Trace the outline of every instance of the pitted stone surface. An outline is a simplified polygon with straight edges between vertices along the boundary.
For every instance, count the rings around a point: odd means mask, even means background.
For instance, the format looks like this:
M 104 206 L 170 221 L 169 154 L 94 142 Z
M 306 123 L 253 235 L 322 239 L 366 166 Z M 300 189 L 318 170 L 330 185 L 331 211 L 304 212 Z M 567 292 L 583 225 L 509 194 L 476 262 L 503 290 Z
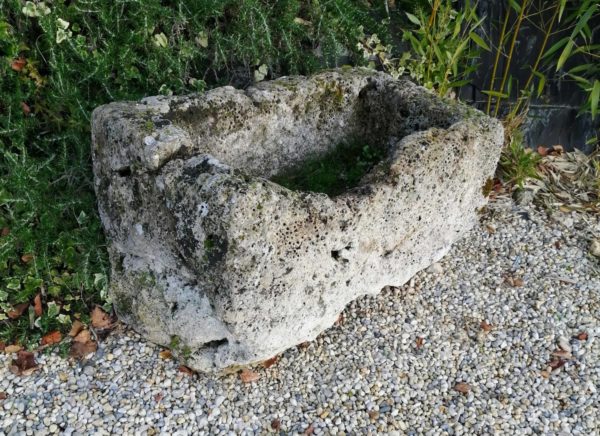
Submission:
M 148 339 L 171 348 L 192 368 L 207 372 L 218 372 L 268 359 L 291 346 L 312 339 L 332 325 L 345 305 L 361 295 L 378 293 L 385 285 L 401 285 L 418 271 L 439 260 L 476 221 L 478 209 L 486 203 L 481 188 L 494 172 L 503 138 L 501 123 L 458 103 L 443 101 L 415 84 L 363 69 L 342 69 L 311 76 L 283 78 L 243 90 L 226 87 L 184 97 L 151 97 L 138 102 L 113 103 L 96 109 L 92 120 L 94 168 L 100 215 L 108 240 L 112 268 L 111 293 L 118 315 Z M 293 191 L 270 181 L 270 177 L 302 163 L 311 156 L 325 153 L 340 143 L 358 138 L 385 149 L 385 158 L 363 177 L 359 186 L 333 197 L 318 193 Z

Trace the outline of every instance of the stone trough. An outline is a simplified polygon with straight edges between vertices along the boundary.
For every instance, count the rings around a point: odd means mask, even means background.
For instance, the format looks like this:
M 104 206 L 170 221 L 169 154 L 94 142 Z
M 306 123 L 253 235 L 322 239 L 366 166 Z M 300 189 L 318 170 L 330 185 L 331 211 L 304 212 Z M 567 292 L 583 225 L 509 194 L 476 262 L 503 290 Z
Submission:
M 306 77 L 285 77 L 241 90 L 225 87 L 181 97 L 150 97 L 138 102 L 114 103 L 97 108 L 93 115 L 93 163 L 100 216 L 108 239 L 112 271 L 110 289 L 118 316 L 149 340 L 167 346 L 190 367 L 203 372 L 222 372 L 266 360 L 294 345 L 311 340 L 331 326 L 347 304 L 361 295 L 378 293 L 385 285 L 402 285 L 418 271 L 439 260 L 476 221 L 478 209 L 486 203 L 482 189 L 495 170 L 503 138 L 501 123 L 461 104 L 443 100 L 413 83 L 364 69 L 340 69 Z M 309 162 L 318 162 L 342 144 L 361 143 L 379 158 L 368 162 L 357 160 L 363 172 L 355 183 L 344 185 L 346 174 L 335 175 L 343 190 L 329 194 L 289 188 L 277 182 Z

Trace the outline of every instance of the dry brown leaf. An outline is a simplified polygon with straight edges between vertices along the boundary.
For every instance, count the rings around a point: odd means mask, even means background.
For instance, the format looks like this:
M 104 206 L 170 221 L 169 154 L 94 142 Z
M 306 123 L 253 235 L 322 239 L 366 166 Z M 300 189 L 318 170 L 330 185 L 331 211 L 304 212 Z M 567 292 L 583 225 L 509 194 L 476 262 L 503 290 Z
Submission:
M 16 358 L 12 362 L 9 369 L 13 374 L 21 376 L 27 376 L 32 374 L 38 367 L 34 354 L 32 352 L 24 351 L 19 351 Z
M 4 352 L 5 348 L 6 348 L 6 346 L 5 342 L 1 341 L 0 342 L 0 352 Z
M 34 258 L 33 254 L 27 253 L 28 254 L 23 254 L 21 257 L 21 261 L 24 263 L 28 263 L 34 259 Z
M 43 310 L 41 297 L 41 293 L 39 293 L 35 296 L 34 301 L 34 310 L 35 316 L 39 317 L 43 314 Z
M 524 283 L 523 279 L 519 278 L 514 278 L 513 281 L 513 286 L 516 287 L 521 287 L 525 284 Z
M 75 342 L 82 343 L 86 343 L 90 341 L 91 341 L 91 335 L 89 330 L 82 330 L 74 337 L 73 341 Z
M 27 62 L 25 58 L 21 57 L 17 59 L 14 59 L 11 63 L 11 67 L 14 71 L 18 72 L 22 71 L 25 66 Z
M 416 338 L 416 348 L 419 349 L 423 346 L 424 342 L 424 338 L 419 336 L 419 337 Z
M 81 359 L 96 351 L 97 349 L 97 343 L 91 340 L 87 342 L 79 342 L 73 341 L 70 352 L 70 356 L 77 359 Z
M 62 335 L 60 331 L 56 330 L 49 333 L 42 337 L 41 341 L 41 345 L 50 345 L 58 343 L 62 340 Z
M 9 235 L 10 233 L 10 229 L 7 227 L 3 227 L 1 231 L 0 232 L 0 236 L 4 237 Z
M 22 346 L 18 345 L 9 345 L 5 347 L 4 352 L 7 354 L 15 353 L 21 350 L 22 350 Z
M 560 349 L 557 349 L 551 353 L 551 356 L 558 357 L 562 359 L 571 359 L 572 357 L 571 353 L 568 351 Z
M 93 310 L 91 314 L 91 323 L 94 328 L 99 329 L 106 329 L 112 326 L 110 316 L 103 310 L 97 305 Z
M 462 382 L 460 382 L 456 384 L 453 389 L 458 392 L 465 394 L 467 394 L 470 390 L 470 385 L 466 383 Z
M 21 102 L 21 107 L 24 114 L 26 115 L 30 114 L 31 110 L 29 105 L 25 102 Z
M 548 378 L 549 378 L 551 373 L 549 371 L 543 370 L 541 372 L 542 377 L 547 379 Z
M 297 349 L 298 348 L 302 350 L 308 348 L 310 346 L 310 342 L 308 340 L 297 345 Z
M 178 368 L 178 371 L 187 375 L 192 376 L 194 373 L 194 371 L 190 368 L 184 365 L 180 365 Z
M 260 379 L 260 374 L 256 372 L 249 369 L 243 369 L 240 374 L 240 378 L 243 383 L 249 383 L 254 382 Z
M 278 360 L 278 356 L 275 356 L 262 362 L 262 366 L 266 369 L 269 368 L 275 364 Z
M 276 431 L 279 431 L 281 428 L 281 422 L 280 420 L 276 418 L 271 421 L 271 428 Z
M 553 370 L 560 368 L 565 365 L 566 361 L 560 358 L 554 358 L 554 359 L 547 363 L 547 366 L 551 368 Z
M 542 146 L 538 146 L 537 149 L 537 153 L 541 156 L 543 157 L 548 155 L 549 148 L 547 147 Z
M 586 341 L 588 338 L 588 333 L 583 331 L 581 332 L 575 336 L 573 337 L 576 339 L 582 341 Z
M 166 349 L 159 351 L 159 356 L 161 359 L 168 360 L 173 358 L 171 350 L 167 349 Z
M 164 394 L 162 392 L 158 392 L 160 393 L 155 394 L 154 399 L 156 402 L 160 402 L 164 397 Z
M 370 410 L 368 413 L 369 416 L 371 420 L 375 420 L 379 418 L 379 412 L 378 412 L 374 410 Z
M 303 434 L 307 436 L 312 435 L 314 432 L 314 425 L 311 423 L 305 430 Z
M 81 321 L 77 320 L 75 320 L 72 324 L 71 328 L 68 334 L 69 336 L 73 337 L 77 337 L 84 327 L 84 325 Z M 90 338 L 88 337 L 87 339 L 82 342 L 87 342 Z M 88 334 L 89 336 L 89 331 Z
M 9 396 L 5 393 L 7 392 L 0 391 L 0 400 L 3 400 L 7 398 Z
M 29 303 L 25 302 L 26 303 L 17 304 L 14 308 L 13 310 L 8 312 L 7 315 L 10 319 L 17 319 L 22 315 L 29 305 Z
M 481 320 L 480 327 L 481 329 L 486 332 L 489 332 L 493 329 L 493 325 L 489 324 L 487 321 L 483 320 L 482 322 Z
M 343 325 L 345 319 L 343 313 L 340 313 L 337 318 L 335 322 L 334 321 L 334 325 L 338 326 Z

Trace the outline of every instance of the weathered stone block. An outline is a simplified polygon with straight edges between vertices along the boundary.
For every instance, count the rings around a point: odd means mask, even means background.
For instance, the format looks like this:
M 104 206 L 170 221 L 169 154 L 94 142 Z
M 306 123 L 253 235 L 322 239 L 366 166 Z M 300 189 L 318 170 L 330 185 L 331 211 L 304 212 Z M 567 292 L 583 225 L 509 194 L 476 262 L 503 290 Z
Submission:
M 341 69 L 309 77 L 286 77 L 242 90 L 226 87 L 182 97 L 151 97 L 138 102 L 114 103 L 97 108 L 93 115 L 93 159 L 99 210 L 108 241 L 112 270 L 110 290 L 119 316 L 151 341 L 172 347 L 194 369 L 210 372 L 265 360 L 296 344 L 313 339 L 332 324 L 347 303 L 361 295 L 378 293 L 384 285 L 401 285 L 418 271 L 440 259 L 477 219 L 477 209 L 486 203 L 481 188 L 494 171 L 504 134 L 500 123 L 460 104 L 442 100 L 415 84 L 363 69 Z M 339 142 L 364 141 L 384 157 L 365 174 L 358 185 L 336 195 L 291 190 L 269 180 L 335 148 Z

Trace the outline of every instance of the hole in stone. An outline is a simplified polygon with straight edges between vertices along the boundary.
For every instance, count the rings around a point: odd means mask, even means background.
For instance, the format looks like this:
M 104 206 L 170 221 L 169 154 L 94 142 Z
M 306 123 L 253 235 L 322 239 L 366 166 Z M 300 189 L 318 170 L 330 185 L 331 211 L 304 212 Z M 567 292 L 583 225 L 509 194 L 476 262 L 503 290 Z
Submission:
M 224 339 L 215 340 L 204 343 L 199 349 L 198 351 L 212 350 L 216 351 L 216 349 L 223 345 L 229 344 L 228 343 L 228 339 L 226 338 L 222 338 Z
M 117 170 L 118 175 L 122 177 L 127 177 L 131 176 L 132 173 L 130 165 Z
M 171 305 L 171 314 L 174 314 L 178 309 L 178 303 L 176 302 Z
M 324 193 L 330 196 L 336 196 L 352 188 L 357 187 L 364 176 L 386 156 L 385 146 L 374 144 L 369 144 L 364 141 L 354 140 L 341 143 L 324 154 L 310 154 L 305 160 L 286 170 L 271 177 L 271 181 L 281 185 L 291 190 L 297 190 Z

